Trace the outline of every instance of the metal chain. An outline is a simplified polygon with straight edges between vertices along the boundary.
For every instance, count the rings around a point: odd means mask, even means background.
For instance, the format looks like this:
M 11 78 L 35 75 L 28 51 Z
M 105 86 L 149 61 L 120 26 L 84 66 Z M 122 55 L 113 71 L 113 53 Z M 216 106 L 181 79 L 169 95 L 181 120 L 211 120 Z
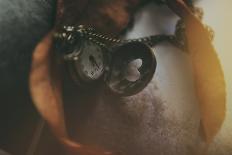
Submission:
M 77 33 L 77 34 L 86 39 L 94 43 L 103 48 L 107 49 L 112 46 L 116 46 L 127 43 L 134 42 L 140 42 L 148 44 L 150 46 L 154 46 L 161 42 L 166 41 L 167 41 L 173 44 L 177 47 L 181 49 L 182 51 L 186 51 L 186 44 L 183 36 L 182 28 L 180 23 L 179 26 L 180 24 L 178 31 L 179 32 L 174 35 L 162 35 L 164 34 L 157 35 L 153 35 L 148 37 L 144 37 L 135 39 L 130 39 L 124 40 L 116 38 L 109 37 L 105 35 L 96 32 L 94 28 L 88 27 L 86 27 L 82 25 L 76 26 L 78 27 L 72 26 L 64 26 L 62 31 L 54 34 L 54 38 L 59 40 L 63 42 L 64 41 L 69 43 L 70 44 L 74 43 L 75 39 L 74 35 Z M 64 60 L 74 60 L 78 59 L 79 52 L 72 52 L 72 53 L 68 53 L 64 54 Z
M 73 38 L 73 33 L 77 33 L 82 37 L 95 43 L 101 47 L 106 48 L 112 45 L 118 45 L 131 42 L 140 42 L 148 44 L 150 46 L 154 46 L 161 42 L 166 41 L 170 42 L 171 43 L 175 46 L 179 48 L 183 51 L 188 51 L 187 42 L 187 40 L 185 34 L 185 25 L 184 21 L 181 19 L 177 21 L 177 22 L 174 35 L 168 35 L 162 34 L 158 35 L 154 35 L 147 37 L 143 37 L 135 39 L 129 39 L 125 40 L 116 38 L 113 38 L 103 34 L 98 33 L 95 29 L 91 27 L 87 27 L 83 25 L 75 26 L 65 26 L 63 27 L 63 31 L 60 33 L 56 33 L 55 32 L 54 37 L 59 39 L 69 41 L 67 42 L 72 43 L 74 36 Z M 203 17 L 203 12 L 202 8 L 197 7 L 193 7 L 192 9 L 195 15 L 196 15 L 201 21 Z M 214 36 L 214 31 L 210 27 L 206 25 L 206 29 L 208 30 L 210 39 L 213 40 Z M 67 55 L 66 54 L 67 59 L 74 58 L 72 57 L 77 57 L 75 53 L 71 53 Z
M 164 34 L 157 35 L 153 35 L 148 37 L 144 37 L 135 39 L 129 39 L 125 40 L 116 38 L 109 37 L 103 34 L 97 33 L 94 29 L 90 27 L 86 27 L 82 25 L 77 26 L 79 27 L 69 26 L 64 26 L 64 32 L 59 34 L 59 33 L 55 35 L 55 37 L 62 38 L 70 41 L 72 40 L 72 36 L 70 35 L 68 35 L 68 33 L 73 32 L 77 32 L 83 37 L 95 43 L 100 46 L 105 48 L 109 46 L 110 45 L 122 44 L 132 42 L 140 42 L 148 44 L 150 46 L 154 46 L 163 41 L 168 41 L 178 47 L 183 48 L 183 41 L 180 42 L 175 35 L 162 35 Z

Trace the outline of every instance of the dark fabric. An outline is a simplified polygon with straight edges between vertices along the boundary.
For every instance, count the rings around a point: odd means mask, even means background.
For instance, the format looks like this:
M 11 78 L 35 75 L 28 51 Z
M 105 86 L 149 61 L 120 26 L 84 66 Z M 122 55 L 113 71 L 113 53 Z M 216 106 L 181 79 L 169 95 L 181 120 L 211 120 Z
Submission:
M 0 148 L 17 155 L 24 154 L 30 143 L 38 116 L 31 102 L 28 91 L 28 72 L 30 64 L 31 54 L 36 44 L 51 28 L 53 23 L 55 10 L 55 0 L 4 0 L 0 2 Z
M 6 1 L 0 1 L 0 64 L 0 85 L 2 90 L 2 87 L 11 88 L 20 83 L 26 83 L 25 72 L 28 68 L 31 54 L 34 47 L 38 41 L 44 34 L 48 32 L 52 25 L 53 20 L 54 16 L 54 10 L 55 6 L 53 0 L 10 0 Z

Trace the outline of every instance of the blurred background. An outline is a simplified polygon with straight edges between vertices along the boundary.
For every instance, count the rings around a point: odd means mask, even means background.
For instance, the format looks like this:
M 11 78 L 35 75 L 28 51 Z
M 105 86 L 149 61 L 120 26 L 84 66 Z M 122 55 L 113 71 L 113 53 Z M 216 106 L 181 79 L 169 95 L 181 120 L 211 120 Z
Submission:
M 110 111 L 106 105 L 99 106 L 92 112 L 88 119 L 90 125 L 84 126 L 80 131 L 79 136 L 83 135 L 87 137 L 87 141 L 98 142 L 100 138 L 105 136 L 106 140 L 102 144 L 114 149 L 119 149 L 132 154 L 137 152 L 145 155 L 151 155 L 160 148 L 163 154 L 179 154 L 187 155 L 188 151 L 181 151 L 182 147 L 187 148 L 198 142 L 197 138 L 199 122 L 199 113 L 194 92 L 191 71 L 188 56 L 168 43 L 164 43 L 155 48 L 158 64 L 157 72 L 154 78 L 156 90 L 150 86 L 143 92 L 151 96 L 155 94 L 155 98 L 161 102 L 159 106 L 151 106 L 149 101 L 143 107 L 138 104 L 127 104 L 124 112 L 133 117 L 145 117 L 138 120 L 143 122 L 142 127 L 138 127 L 138 131 L 133 130 L 134 126 L 131 120 L 119 122 L 122 116 L 112 115 L 112 112 L 118 113 L 118 111 Z M 52 25 L 54 18 L 55 1 L 51 0 L 0 0 L 0 148 L 14 155 L 25 155 L 30 145 L 39 120 L 39 117 L 31 102 L 28 90 L 28 73 L 32 52 L 34 47 L 41 37 L 49 31 Z M 232 0 L 198 0 L 195 4 L 203 8 L 205 14 L 203 19 L 206 24 L 212 27 L 215 32 L 214 44 L 223 67 L 227 86 L 227 111 L 225 121 L 221 130 L 210 147 L 209 155 L 232 155 L 232 149 L 232 52 L 232 38 Z M 174 32 L 175 22 L 179 19 L 166 6 L 158 6 L 153 4 L 142 9 L 136 16 L 134 28 L 127 34 L 126 38 L 132 38 L 154 34 L 166 33 L 169 34 Z M 65 154 L 59 146 L 52 135 L 47 128 L 45 128 L 35 155 Z M 115 127 L 125 126 L 130 126 L 122 129 L 121 133 L 115 132 Z M 160 139 L 156 137 L 161 129 L 163 134 Z M 108 121 L 102 121 L 106 118 L 98 118 L 102 116 L 109 117 Z M 107 129 L 99 128 L 91 128 L 103 125 Z M 147 115 L 141 115 L 141 107 L 143 111 Z M 108 142 L 107 140 L 117 139 L 114 142 Z M 137 138 L 129 140 L 131 136 L 135 136 Z M 123 148 L 122 143 L 129 148 Z M 115 135 L 110 134 L 106 135 L 106 133 L 115 133 Z M 162 117 L 156 115 L 162 113 Z M 94 121 L 98 125 L 92 125 Z M 159 128 L 167 128 L 167 130 L 164 130 Z M 107 126 L 106 123 L 113 124 Z M 166 140 L 168 135 L 170 140 Z M 137 149 L 132 147 L 137 145 Z M 4 154 L 0 150 L 0 155 Z M 100 132 L 96 130 L 104 130 Z M 131 134 L 135 131 L 135 135 Z M 121 141 L 116 138 L 123 139 Z
M 215 31 L 215 38 L 214 43 L 216 50 L 217 48 L 219 58 L 220 58 L 224 71 L 227 87 L 227 105 L 226 118 L 223 126 L 221 130 L 221 131 L 216 138 L 214 145 L 211 147 L 211 151 L 219 149 L 224 150 L 223 154 L 231 154 L 232 148 L 232 93 L 232 60 L 231 62 L 232 56 L 232 49 L 231 44 L 232 40 L 231 35 L 232 37 L 232 29 L 231 31 L 232 23 L 232 10 L 229 8 L 232 7 L 232 1 L 228 0 L 203 0 L 199 1 L 199 6 L 203 6 L 205 13 L 205 15 L 204 22 L 211 26 Z

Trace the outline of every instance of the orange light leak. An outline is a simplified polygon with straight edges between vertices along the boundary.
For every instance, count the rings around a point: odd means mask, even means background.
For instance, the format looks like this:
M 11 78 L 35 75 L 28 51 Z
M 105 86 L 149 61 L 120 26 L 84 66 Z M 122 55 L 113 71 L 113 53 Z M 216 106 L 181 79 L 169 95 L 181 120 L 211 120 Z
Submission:
M 204 23 L 206 23 L 212 27 L 215 33 L 215 37 L 213 43 L 218 53 L 218 56 L 220 60 L 223 67 L 227 90 L 226 118 L 223 126 L 217 138 L 218 139 L 220 139 L 220 142 L 227 146 L 232 146 L 232 91 L 232 8 L 231 10 L 232 5 L 232 1 L 230 0 L 201 0 L 203 1 L 199 1 L 198 5 L 203 7 L 205 13 L 204 18 Z

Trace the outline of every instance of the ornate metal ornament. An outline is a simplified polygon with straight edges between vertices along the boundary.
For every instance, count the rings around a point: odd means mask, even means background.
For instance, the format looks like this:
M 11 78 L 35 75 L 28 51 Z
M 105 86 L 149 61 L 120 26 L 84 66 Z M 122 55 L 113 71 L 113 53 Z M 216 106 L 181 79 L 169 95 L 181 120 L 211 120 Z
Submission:
M 156 60 L 153 49 L 151 47 L 163 41 L 169 41 L 179 47 L 183 47 L 183 41 L 178 41 L 175 36 L 169 35 L 158 35 L 136 39 L 124 40 L 109 37 L 105 35 L 98 33 L 92 28 L 81 25 L 76 27 L 72 26 L 65 26 L 54 35 L 55 41 L 55 46 L 57 51 L 61 52 L 71 74 L 73 80 L 80 86 L 86 88 L 92 86 L 102 80 L 110 91 L 117 95 L 126 96 L 134 95 L 144 89 L 151 80 L 156 70 Z
M 135 39 L 123 40 L 117 38 L 113 38 L 98 32 L 93 28 L 81 25 L 77 26 L 64 26 L 54 34 L 55 43 L 55 47 L 62 55 L 67 65 L 72 77 L 76 84 L 84 88 L 89 88 L 103 80 L 105 84 L 110 91 L 117 95 L 126 96 L 134 95 L 144 89 L 151 80 L 156 70 L 156 60 L 153 49 L 151 47 L 163 41 L 167 41 L 173 44 L 177 47 L 185 51 L 188 50 L 184 33 L 185 29 L 185 26 L 182 20 L 178 20 L 176 27 L 175 35 L 157 35 Z M 202 11 L 196 9 L 196 15 L 202 16 Z M 134 73 L 138 74 L 136 78 L 132 77 Z
M 55 45 L 57 50 L 61 52 L 70 72 L 73 79 L 78 85 L 85 88 L 93 85 L 101 80 L 105 83 L 108 88 L 115 94 L 122 96 L 126 96 L 133 95 L 137 93 L 143 89 L 151 80 L 154 74 L 156 67 L 156 61 L 154 53 L 150 45 L 148 44 L 155 43 L 162 41 L 165 38 L 157 35 L 156 38 L 149 37 L 147 38 L 143 38 L 132 40 L 122 40 L 111 38 L 101 34 L 95 32 L 93 28 L 86 28 L 83 26 L 73 27 L 69 26 L 65 26 L 63 29 L 55 34 Z M 138 74 L 136 79 L 133 79 L 133 72 Z M 136 63 L 136 61 L 140 61 L 138 65 L 132 63 Z

